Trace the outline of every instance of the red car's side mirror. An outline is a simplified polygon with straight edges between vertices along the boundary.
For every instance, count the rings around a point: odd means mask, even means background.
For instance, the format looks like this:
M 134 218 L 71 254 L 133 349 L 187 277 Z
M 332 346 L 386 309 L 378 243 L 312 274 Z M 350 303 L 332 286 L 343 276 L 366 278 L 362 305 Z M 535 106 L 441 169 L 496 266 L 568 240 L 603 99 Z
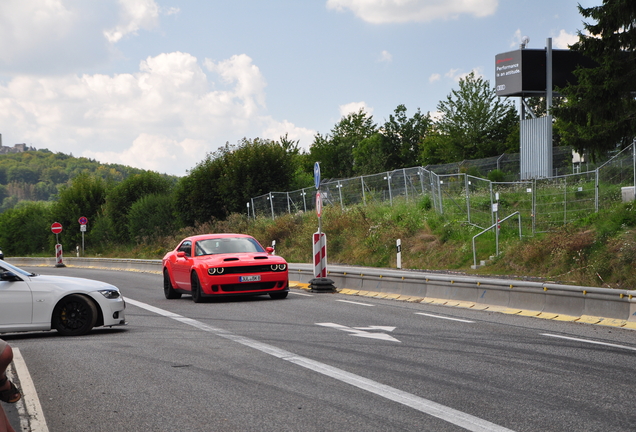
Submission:
M 184 258 L 186 256 L 185 252 L 181 251 L 178 251 L 177 253 L 177 257 L 180 258 Z
M 274 248 L 270 247 L 266 247 L 265 249 L 268 254 L 271 255 L 274 253 Z

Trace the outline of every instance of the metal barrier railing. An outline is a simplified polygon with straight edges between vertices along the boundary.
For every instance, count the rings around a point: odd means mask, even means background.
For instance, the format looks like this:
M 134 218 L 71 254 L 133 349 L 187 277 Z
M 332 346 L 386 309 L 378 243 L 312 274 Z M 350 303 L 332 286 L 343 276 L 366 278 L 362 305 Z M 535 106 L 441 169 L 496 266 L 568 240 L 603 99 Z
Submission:
M 476 246 L 475 242 L 476 238 L 489 231 L 495 228 L 496 238 L 496 256 L 500 255 L 499 254 L 499 238 L 500 224 L 516 215 L 518 216 L 519 239 L 523 238 L 522 236 L 521 214 L 517 211 L 490 226 L 479 233 L 472 238 L 472 246 L 473 250 L 474 266 L 477 267 Z

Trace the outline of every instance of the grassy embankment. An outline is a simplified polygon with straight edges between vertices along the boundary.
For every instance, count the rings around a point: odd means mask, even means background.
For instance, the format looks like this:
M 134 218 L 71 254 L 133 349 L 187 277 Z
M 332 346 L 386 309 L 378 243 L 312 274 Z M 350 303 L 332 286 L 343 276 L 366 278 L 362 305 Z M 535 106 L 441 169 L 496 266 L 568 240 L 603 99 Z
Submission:
M 477 270 L 470 270 L 473 263 L 472 238 L 480 229 L 447 216 L 440 215 L 430 208 L 430 201 L 425 198 L 416 203 L 395 201 L 393 206 L 378 204 L 365 206 L 359 205 L 342 210 L 336 206 L 323 208 L 322 227 L 327 236 L 329 263 L 336 263 L 377 267 L 396 267 L 396 239 L 402 239 L 402 266 L 406 269 L 447 270 L 459 272 L 520 277 L 534 277 L 561 283 L 631 289 L 636 288 L 636 211 L 633 204 L 617 204 L 609 210 L 591 214 L 576 223 L 555 229 L 549 233 L 526 236 L 519 241 L 516 223 L 503 224 L 500 236 L 500 255 L 489 265 Z M 227 221 L 218 221 L 183 230 L 171 236 L 123 250 L 112 250 L 106 255 L 150 259 L 159 258 L 187 235 L 214 232 L 239 232 L 253 235 L 265 246 L 276 240 L 276 251 L 290 262 L 311 263 L 311 239 L 318 226 L 316 213 L 310 213 L 280 216 L 273 220 L 266 218 L 249 221 L 245 215 L 232 215 Z M 478 259 L 484 259 L 495 252 L 495 235 L 489 233 L 479 237 L 477 244 Z

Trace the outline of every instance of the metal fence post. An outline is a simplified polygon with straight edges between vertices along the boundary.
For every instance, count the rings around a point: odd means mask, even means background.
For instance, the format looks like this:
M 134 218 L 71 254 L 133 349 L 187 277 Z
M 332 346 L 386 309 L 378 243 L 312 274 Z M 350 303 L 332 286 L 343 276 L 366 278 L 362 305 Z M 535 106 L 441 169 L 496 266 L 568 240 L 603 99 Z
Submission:
M 406 200 L 408 203 L 408 185 L 407 183 L 406 172 L 404 168 L 402 170 L 403 172 L 404 182 L 405 190 L 405 194 Z
M 386 172 L 386 176 L 385 179 L 387 180 L 388 184 L 388 189 L 390 201 L 390 205 L 392 206 L 392 200 L 391 181 L 391 177 L 389 173 L 390 172 Z
M 363 203 L 366 207 L 366 196 L 365 192 L 364 177 L 362 176 L 360 178 L 361 180 L 362 194 L 363 199 Z
M 597 212 L 598 214 L 599 208 L 599 169 L 598 167 L 595 171 L 595 212 Z
M 468 174 L 464 173 L 465 181 L 465 191 L 466 203 L 467 211 L 468 223 L 471 223 L 470 203 L 469 190 L 469 185 Z
M 270 205 L 272 218 L 274 221 L 275 217 L 274 212 L 273 199 L 272 192 L 270 192 L 269 195 Z

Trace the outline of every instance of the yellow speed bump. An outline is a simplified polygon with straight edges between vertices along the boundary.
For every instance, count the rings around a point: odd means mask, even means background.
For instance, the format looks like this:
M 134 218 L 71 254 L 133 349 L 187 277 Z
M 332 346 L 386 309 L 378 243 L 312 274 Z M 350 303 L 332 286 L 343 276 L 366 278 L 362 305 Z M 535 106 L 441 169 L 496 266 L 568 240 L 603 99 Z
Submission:
M 599 325 L 608 326 L 619 327 L 623 327 L 628 322 L 625 320 L 607 318 L 603 318 L 598 324 Z
M 540 315 L 541 312 L 539 311 L 525 310 L 520 311 L 517 315 L 522 316 L 536 317 L 536 316 Z
M 579 319 L 580 318 L 576 316 L 566 315 L 559 315 L 553 319 L 556 321 L 566 321 L 571 322 L 575 321 Z
M 582 315 L 577 321 L 577 322 L 591 324 L 596 324 L 600 322 L 603 318 L 594 316 Z
M 485 310 L 489 311 L 507 314 L 517 314 L 522 311 L 520 310 L 522 309 L 518 309 L 501 306 L 490 306 Z

